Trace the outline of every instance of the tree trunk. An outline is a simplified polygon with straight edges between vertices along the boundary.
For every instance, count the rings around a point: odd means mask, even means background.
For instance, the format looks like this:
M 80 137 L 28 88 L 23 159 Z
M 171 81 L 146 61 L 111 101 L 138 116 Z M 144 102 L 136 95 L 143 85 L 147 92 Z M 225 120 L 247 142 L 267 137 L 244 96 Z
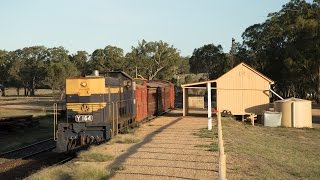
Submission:
M 33 96 L 35 95 L 35 77 L 33 77 L 32 86 L 31 87 L 31 91 L 30 95 Z
M 28 96 L 28 82 L 24 82 L 24 96 Z
M 15 88 L 17 89 L 17 96 L 20 96 L 20 87 Z
M 318 81 L 317 94 L 316 98 L 317 96 L 316 101 L 318 104 L 320 101 L 320 64 L 318 67 Z
M 60 100 L 63 100 L 64 92 L 64 90 L 60 91 Z

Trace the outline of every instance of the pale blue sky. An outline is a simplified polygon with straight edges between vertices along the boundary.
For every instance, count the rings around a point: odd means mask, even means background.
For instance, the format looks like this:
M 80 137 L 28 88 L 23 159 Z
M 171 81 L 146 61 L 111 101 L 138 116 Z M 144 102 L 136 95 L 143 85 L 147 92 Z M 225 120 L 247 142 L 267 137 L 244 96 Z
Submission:
M 139 40 L 155 41 L 162 40 L 179 49 L 182 55 L 187 56 L 191 56 L 194 49 L 210 43 L 221 44 L 225 52 L 229 52 L 231 44 L 231 38 L 234 37 L 238 41 L 242 41 L 241 35 L 248 26 L 265 21 L 267 17 L 268 13 L 278 11 L 289 0 L 168 0 L 49 0 L 0 0 L 0 49 L 13 50 L 29 46 L 42 45 L 48 47 L 63 46 L 72 53 L 81 50 L 86 50 L 89 54 L 98 48 L 103 48 L 108 45 L 112 45 L 117 46 L 123 49 L 125 53 L 131 50 L 131 46 L 136 46 Z

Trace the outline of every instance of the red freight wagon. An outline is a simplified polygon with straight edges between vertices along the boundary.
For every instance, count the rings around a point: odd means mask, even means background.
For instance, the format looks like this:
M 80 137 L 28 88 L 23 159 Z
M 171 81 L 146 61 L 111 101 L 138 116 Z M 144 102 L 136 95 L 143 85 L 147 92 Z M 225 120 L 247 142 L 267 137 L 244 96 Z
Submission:
M 175 90 L 174 84 L 170 83 L 170 96 L 169 94 L 170 100 L 170 108 L 173 109 L 174 107 L 175 93 L 174 94 Z
M 162 85 L 158 83 L 153 81 L 149 81 L 147 84 L 147 97 L 148 103 L 148 116 L 158 115 L 163 112 L 164 112 L 163 101 L 162 86 Z
M 171 100 L 170 93 L 170 87 L 171 83 L 166 81 L 165 81 L 155 80 L 157 81 L 153 81 L 160 85 L 161 91 L 161 95 L 162 93 L 161 98 L 162 98 L 161 102 L 163 103 L 163 107 L 164 111 L 168 111 L 171 107 L 171 103 L 170 98 Z
M 142 121 L 148 117 L 147 104 L 147 89 L 146 80 L 139 79 L 135 79 L 136 85 L 136 89 L 135 94 L 136 92 L 136 122 L 138 122 L 138 123 Z
M 148 116 L 154 115 L 158 115 L 164 112 L 169 110 L 170 108 L 174 108 L 174 85 L 171 83 L 166 81 L 154 80 L 155 81 L 150 81 L 147 83 L 148 93 Z

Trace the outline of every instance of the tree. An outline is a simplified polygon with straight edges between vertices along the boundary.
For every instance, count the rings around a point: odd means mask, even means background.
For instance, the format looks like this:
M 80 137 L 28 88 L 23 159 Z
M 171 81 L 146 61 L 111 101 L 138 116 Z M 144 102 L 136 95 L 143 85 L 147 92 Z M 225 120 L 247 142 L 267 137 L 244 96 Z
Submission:
M 102 49 L 97 49 L 92 53 L 91 58 L 89 62 L 91 69 L 98 70 L 102 72 L 113 71 L 123 71 L 125 67 L 125 58 L 123 54 L 123 50 L 122 49 L 115 46 L 111 46 L 109 45 Z
M 97 49 L 92 53 L 91 58 L 89 62 L 89 64 L 92 70 L 105 71 L 105 67 L 106 68 L 104 63 L 105 61 L 105 57 L 104 50 L 102 49 Z
M 23 84 L 25 91 L 25 95 L 31 95 L 31 96 L 35 95 L 35 90 L 37 86 L 44 80 L 46 72 L 46 66 L 45 62 L 48 61 L 49 55 L 47 48 L 43 46 L 34 46 L 32 47 L 28 47 L 14 51 L 14 52 L 10 53 L 11 62 L 9 70 L 9 73 L 16 82 Z
M 213 44 L 208 44 L 194 50 L 193 54 L 190 59 L 190 71 L 193 73 L 208 73 L 210 78 L 213 79 L 217 78 L 227 71 L 229 68 L 229 63 L 225 54 L 224 53 L 221 45 L 216 46 Z
M 66 62 L 70 60 L 68 54 L 68 49 L 67 51 L 64 47 L 60 46 L 61 47 L 57 47 L 49 48 L 48 50 L 50 58 L 49 60 L 52 62 L 56 62 L 54 63 L 61 62 Z
M 105 61 L 104 64 L 106 68 L 106 70 L 111 71 L 121 71 L 124 69 L 125 65 L 124 66 L 125 61 L 122 49 L 117 47 L 108 45 L 104 49 L 104 57 Z
M 71 62 L 68 55 L 68 51 L 62 47 L 56 47 L 48 49 L 49 55 L 48 61 L 45 63 L 47 63 L 47 67 L 44 82 L 44 84 L 49 86 L 53 90 L 51 91 L 58 90 L 60 94 L 60 99 L 62 99 L 65 88 L 65 80 L 66 78 L 78 76 L 80 74 L 75 64 Z
M 69 58 L 72 63 L 75 64 L 75 65 L 82 76 L 84 76 L 89 73 L 90 73 L 90 68 L 88 64 L 89 55 L 88 54 L 86 51 L 77 51 L 77 53 L 73 55 L 70 55 Z
M 70 61 L 63 61 L 59 62 L 51 62 L 48 68 L 47 75 L 46 74 L 45 84 L 52 88 L 52 91 L 57 90 L 59 91 L 60 95 L 60 100 L 62 100 L 65 89 L 65 86 L 66 78 L 78 76 L 80 74 L 75 65 Z
M 9 60 L 8 56 L 8 52 L 4 51 L 5 50 L 0 50 L 0 83 L 4 84 L 4 82 L 8 81 L 8 79 L 9 73 L 8 75 L 10 61 Z
M 172 46 L 162 41 L 148 42 L 144 40 L 139 42 L 137 47 L 132 47 L 132 51 L 126 55 L 127 63 L 127 70 L 129 70 L 129 73 L 134 76 L 137 68 L 138 74 L 150 80 L 158 78 L 159 79 L 171 79 L 173 75 L 174 71 L 174 67 L 176 66 L 178 61 L 179 61 L 180 57 L 178 50 Z
M 260 24 L 256 24 L 247 28 L 243 35 L 243 47 L 247 47 L 247 54 L 250 58 L 253 65 L 277 82 L 276 86 L 277 89 L 284 97 L 295 96 L 304 98 L 308 93 L 317 92 L 320 94 L 320 48 L 319 49 L 320 41 L 320 13 L 319 0 L 312 3 L 300 0 L 291 0 L 289 3 L 285 4 L 279 12 L 271 13 L 266 21 Z

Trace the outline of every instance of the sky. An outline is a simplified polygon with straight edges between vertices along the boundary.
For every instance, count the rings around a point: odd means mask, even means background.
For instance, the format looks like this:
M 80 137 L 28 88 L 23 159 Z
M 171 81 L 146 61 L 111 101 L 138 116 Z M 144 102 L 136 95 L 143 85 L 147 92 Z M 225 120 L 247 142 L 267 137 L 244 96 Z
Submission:
M 207 44 L 222 45 L 224 52 L 229 52 L 231 45 L 231 39 L 235 38 L 237 42 L 242 42 L 241 34 L 251 25 L 264 22 L 267 18 L 268 13 L 279 11 L 289 0 L 167 0 L 0 0 L 0 49 L 2 49 L 10 51 L 30 46 L 43 45 L 49 48 L 54 47 L 63 46 L 72 54 L 83 49 L 90 54 L 96 49 L 103 48 L 108 45 L 116 46 L 123 49 L 125 53 L 130 52 L 132 46 L 137 46 L 139 41 L 144 39 L 147 41 L 164 41 L 178 49 L 183 56 L 191 56 L 195 48 L 199 48 Z

